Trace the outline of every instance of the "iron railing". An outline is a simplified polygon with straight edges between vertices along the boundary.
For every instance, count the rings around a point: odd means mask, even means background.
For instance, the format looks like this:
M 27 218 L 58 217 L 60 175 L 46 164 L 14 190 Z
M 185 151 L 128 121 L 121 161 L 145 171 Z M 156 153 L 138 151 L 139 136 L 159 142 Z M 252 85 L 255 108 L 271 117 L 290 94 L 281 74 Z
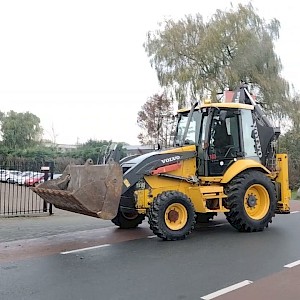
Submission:
M 43 180 L 43 175 L 41 171 L 42 164 L 35 162 L 6 162 L 1 164 L 1 161 L 0 164 L 0 217 L 9 216 L 20 216 L 47 213 L 52 214 L 52 207 L 36 194 L 31 191 L 30 187 L 38 183 Z M 15 171 L 24 172 L 26 172 L 21 181 L 21 176 L 18 176 Z M 35 174 L 36 176 L 32 181 L 31 179 Z

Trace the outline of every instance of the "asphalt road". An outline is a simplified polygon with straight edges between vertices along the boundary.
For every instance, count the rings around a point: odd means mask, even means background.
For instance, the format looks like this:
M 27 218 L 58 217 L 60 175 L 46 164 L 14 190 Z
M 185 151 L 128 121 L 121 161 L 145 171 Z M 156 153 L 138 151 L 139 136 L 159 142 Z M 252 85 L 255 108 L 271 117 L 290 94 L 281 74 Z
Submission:
M 285 265 L 300 260 L 300 242 L 299 237 L 300 215 L 297 211 L 300 207 L 298 202 L 292 215 L 277 215 L 270 227 L 263 232 L 255 233 L 239 233 L 228 224 L 222 215 L 210 224 L 198 227 L 186 240 L 174 242 L 165 242 L 153 236 L 146 223 L 136 230 L 123 231 L 104 224 L 96 228 L 55 234 L 20 240 L 9 241 L 0 243 L 0 300 L 25 299 L 67 299 L 103 299 L 108 300 L 151 299 L 209 299 L 210 294 L 241 282 L 254 282 L 247 286 L 214 299 L 220 300 L 237 299 L 299 299 L 299 267 L 294 267 L 292 271 L 285 269 Z M 279 298 L 266 296 L 266 291 L 272 287 L 280 287 L 285 293 L 285 297 L 277 293 Z M 251 291 L 257 292 L 255 298 L 245 298 L 251 296 Z M 288 284 L 292 284 L 292 279 L 298 282 L 289 288 Z M 262 292 L 258 294 L 259 288 Z

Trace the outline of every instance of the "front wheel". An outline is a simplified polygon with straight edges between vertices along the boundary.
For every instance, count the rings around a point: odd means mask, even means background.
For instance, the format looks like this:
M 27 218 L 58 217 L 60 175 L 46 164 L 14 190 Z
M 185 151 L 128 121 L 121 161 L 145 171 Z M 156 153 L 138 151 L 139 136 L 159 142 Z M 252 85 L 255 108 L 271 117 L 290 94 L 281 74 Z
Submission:
M 141 214 L 136 213 L 138 212 L 126 213 L 119 210 L 116 216 L 116 217 L 111 220 L 114 224 L 122 229 L 126 229 L 135 228 L 142 223 L 142 221 L 145 219 L 145 215 Z
M 184 194 L 180 192 L 176 191 L 167 191 L 160 194 L 155 198 L 151 204 L 148 217 L 151 231 L 159 237 L 165 240 L 180 240 L 185 238 L 191 233 L 194 228 L 196 215 L 195 212 L 194 207 L 190 199 Z
M 277 201 L 275 187 L 271 180 L 263 173 L 258 171 L 253 171 L 249 170 L 242 173 L 235 177 L 228 185 L 226 189 L 226 193 L 228 197 L 226 201 L 226 207 L 231 210 L 225 214 L 229 223 L 238 230 L 244 232 L 250 232 L 261 231 L 271 223 L 275 213 Z

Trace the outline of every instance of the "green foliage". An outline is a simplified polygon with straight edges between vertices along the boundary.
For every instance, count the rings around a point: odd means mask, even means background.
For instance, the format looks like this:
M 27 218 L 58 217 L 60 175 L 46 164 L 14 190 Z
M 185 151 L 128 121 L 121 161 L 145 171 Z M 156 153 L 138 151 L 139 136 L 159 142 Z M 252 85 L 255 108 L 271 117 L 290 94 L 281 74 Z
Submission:
M 296 92 L 289 102 L 289 104 L 286 108 L 287 113 L 289 117 L 290 122 L 292 126 L 290 127 L 295 131 L 299 131 L 300 129 L 300 95 L 297 93 Z M 300 149 L 299 150 L 300 152 Z
M 1 146 L 0 149 L 0 159 L 1 161 L 6 160 L 11 160 L 26 161 L 33 160 L 42 162 L 49 159 L 51 160 L 59 156 L 60 155 L 58 151 L 54 148 L 44 147 L 43 145 L 39 145 L 37 146 L 25 149 L 10 149 L 6 147 Z
M 0 116 L 1 124 L 2 141 L 1 145 L 5 148 L 17 150 L 22 150 L 36 146 L 39 142 L 41 138 L 42 130 L 40 126 L 40 119 L 35 115 L 29 112 L 23 113 L 19 113 L 12 111 L 5 114 L 2 112 Z
M 295 200 L 299 200 L 300 198 L 298 195 L 297 197 L 297 190 L 292 190 L 292 192 L 291 199 Z
M 108 151 L 109 147 L 113 144 L 112 141 L 108 141 L 104 140 L 98 141 L 90 139 L 90 140 L 85 143 L 81 145 L 76 149 L 67 152 L 62 155 L 65 157 L 69 157 L 77 159 L 80 159 L 84 161 L 91 158 L 95 164 L 99 164 L 103 163 L 103 159 L 108 155 Z M 119 143 L 117 144 L 117 148 L 121 153 L 121 158 L 125 157 L 126 155 L 126 151 L 123 147 L 123 143 Z
M 281 152 L 285 152 L 289 154 L 289 158 L 292 159 L 299 159 L 300 161 L 300 134 L 299 130 L 293 129 L 289 131 L 282 136 L 281 136 L 279 141 L 280 143 L 280 150 Z
M 79 149 L 86 149 L 101 148 L 106 146 L 112 143 L 112 141 L 100 140 L 101 141 L 91 139 L 90 138 L 87 142 L 79 146 Z
M 188 15 L 178 21 L 170 20 L 165 20 L 157 31 L 148 33 L 148 38 L 144 46 L 152 65 L 156 70 L 160 84 L 173 94 L 179 102 L 179 106 L 186 105 L 185 98 L 201 98 L 209 92 L 213 99 L 217 100 L 216 95 L 223 92 L 225 88 L 235 89 L 241 80 L 251 81 L 258 92 L 258 98 L 262 98 L 270 110 L 274 112 L 280 111 L 280 107 L 287 98 L 288 84 L 280 75 L 282 68 L 280 60 L 274 51 L 274 42 L 279 36 L 279 20 L 273 19 L 268 23 L 256 13 L 251 4 L 245 5 L 239 4 L 236 9 L 232 8 L 228 11 L 218 10 L 206 23 L 198 12 L 195 16 Z
M 100 161 L 102 158 L 104 154 L 106 147 L 111 143 L 108 141 L 98 141 L 90 139 L 90 140 L 85 143 L 81 145 L 79 145 L 77 149 L 74 149 L 65 153 L 64 154 L 65 158 L 67 156 L 74 158 L 80 158 L 84 161 L 85 161 L 90 158 L 96 163 Z
M 55 173 L 62 173 L 68 164 L 84 164 L 88 158 L 92 158 L 95 163 L 102 163 L 104 156 L 108 154 L 107 149 L 113 142 L 89 140 L 86 144 L 80 145 L 77 149 L 69 151 L 60 151 L 55 147 L 47 147 L 40 145 L 31 148 L 14 150 L 3 146 L 0 147 L 0 166 L 7 168 L 15 168 L 23 171 L 26 170 L 40 171 L 40 167 L 45 164 L 45 162 L 53 161 Z M 117 148 L 120 152 L 120 158 L 127 156 L 126 150 L 123 143 L 118 143 Z
M 295 128 L 280 137 L 279 141 L 280 149 L 279 149 L 281 153 L 286 153 L 288 154 L 289 164 L 289 177 L 290 185 L 291 189 L 296 189 L 300 187 L 300 180 L 299 176 L 300 172 L 300 131 Z

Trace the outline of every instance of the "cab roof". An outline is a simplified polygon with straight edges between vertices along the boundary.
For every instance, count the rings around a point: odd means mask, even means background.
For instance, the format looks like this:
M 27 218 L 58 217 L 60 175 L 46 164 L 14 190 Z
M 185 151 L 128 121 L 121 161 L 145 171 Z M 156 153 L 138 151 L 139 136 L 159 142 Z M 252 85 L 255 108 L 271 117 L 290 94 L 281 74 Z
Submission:
M 216 108 L 231 108 L 244 109 L 253 110 L 254 108 L 254 106 L 252 105 L 240 103 L 235 103 L 229 102 L 231 103 L 225 102 L 226 103 L 222 102 L 223 103 L 204 103 L 200 105 L 196 106 L 195 110 L 199 110 L 198 109 L 207 107 L 208 109 L 209 107 Z M 178 110 L 178 113 L 189 112 L 190 110 L 190 108 L 184 108 Z

